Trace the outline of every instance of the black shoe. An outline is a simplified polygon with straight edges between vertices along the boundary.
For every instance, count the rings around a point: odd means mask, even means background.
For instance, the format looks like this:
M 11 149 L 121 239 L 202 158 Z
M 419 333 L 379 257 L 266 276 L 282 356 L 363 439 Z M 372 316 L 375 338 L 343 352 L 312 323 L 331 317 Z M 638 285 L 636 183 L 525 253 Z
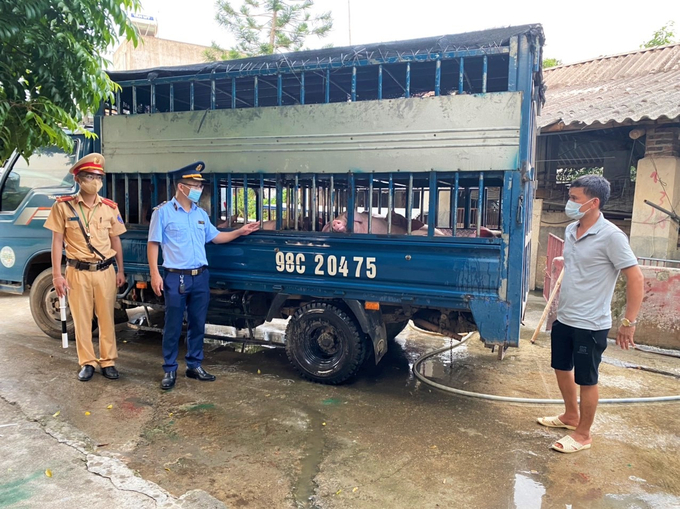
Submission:
M 89 381 L 93 376 L 95 370 L 93 366 L 89 365 L 84 365 L 86 366 L 83 366 L 78 375 L 78 379 L 81 381 Z
M 114 380 L 119 378 L 119 373 L 115 367 L 116 366 L 110 366 L 108 367 L 103 367 L 101 370 L 102 375 L 107 378 L 110 379 Z
M 161 382 L 161 387 L 163 390 L 167 390 L 172 388 L 175 384 L 176 380 L 176 371 L 172 371 L 170 372 L 166 372 Z
M 216 377 L 210 374 L 206 371 L 200 366 L 196 368 L 186 368 L 186 377 L 197 379 L 201 381 L 215 381 Z

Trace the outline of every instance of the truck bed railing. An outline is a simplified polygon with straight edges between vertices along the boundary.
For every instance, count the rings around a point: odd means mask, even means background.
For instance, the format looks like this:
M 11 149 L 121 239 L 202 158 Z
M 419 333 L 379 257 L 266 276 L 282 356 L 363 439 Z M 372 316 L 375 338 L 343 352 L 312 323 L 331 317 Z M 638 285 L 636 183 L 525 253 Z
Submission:
M 403 234 L 427 237 L 458 236 L 483 237 L 482 229 L 502 230 L 503 172 L 430 172 L 318 174 L 265 174 L 211 173 L 200 204 L 208 211 L 214 224 L 226 228 L 257 220 L 265 230 L 288 231 Z M 136 174 L 107 174 L 105 194 L 118 203 L 126 224 L 145 226 L 150 219 L 152 208 L 174 196 L 174 188 L 167 174 Z M 333 220 L 344 214 L 346 218 L 345 230 L 334 229 Z M 362 220 L 355 214 L 363 214 Z
M 510 46 L 483 48 L 485 49 L 400 53 L 391 57 L 373 53 L 370 58 L 353 59 L 350 54 L 343 58 L 301 62 L 291 65 L 284 60 L 280 65 L 245 66 L 237 61 L 228 64 L 229 71 L 189 76 L 172 76 L 120 81 L 121 90 L 117 92 L 115 102 L 105 106 L 105 114 L 127 114 L 244 108 L 374 100 L 433 95 L 468 94 L 507 91 L 510 83 L 511 67 L 517 63 L 510 56 Z

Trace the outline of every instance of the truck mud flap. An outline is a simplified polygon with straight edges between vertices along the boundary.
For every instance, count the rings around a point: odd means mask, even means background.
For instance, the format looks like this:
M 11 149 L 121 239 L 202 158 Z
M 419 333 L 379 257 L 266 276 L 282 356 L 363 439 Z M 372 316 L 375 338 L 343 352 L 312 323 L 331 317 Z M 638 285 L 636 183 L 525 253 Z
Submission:
M 365 309 L 362 302 L 355 300 L 347 299 L 343 299 L 354 315 L 358 322 L 363 332 L 369 336 L 373 344 L 376 365 L 387 352 L 387 333 L 382 316 L 382 312 L 379 310 L 374 311 Z

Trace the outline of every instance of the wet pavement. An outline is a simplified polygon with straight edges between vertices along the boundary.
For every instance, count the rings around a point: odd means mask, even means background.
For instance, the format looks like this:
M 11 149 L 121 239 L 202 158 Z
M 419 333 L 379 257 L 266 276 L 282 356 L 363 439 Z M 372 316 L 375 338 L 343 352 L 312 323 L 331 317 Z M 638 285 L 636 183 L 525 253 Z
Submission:
M 597 413 L 592 449 L 570 456 L 551 451 L 549 445 L 567 433 L 538 426 L 536 417 L 561 413 L 558 405 L 526 405 L 492 402 L 444 393 L 417 380 L 411 372 L 412 363 L 424 353 L 455 342 L 406 328 L 378 366 L 365 366 L 354 383 L 336 387 L 313 384 L 300 379 L 288 362 L 284 350 L 215 343 L 207 344 L 204 367 L 219 378 L 211 384 L 179 376 L 175 389 L 165 393 L 158 388 L 162 373 L 159 335 L 122 329 L 118 334 L 120 380 L 110 382 L 98 373 L 89 383 L 78 382 L 75 344 L 66 350 L 33 325 L 26 296 L 0 296 L 0 425 L 18 422 L 34 431 L 60 429 L 62 434 L 45 440 L 77 440 L 87 461 L 50 452 L 36 454 L 32 470 L 25 467 L 12 447 L 19 438 L 0 428 L 0 507 L 43 507 L 40 500 L 65 470 L 87 469 L 88 461 L 118 461 L 133 474 L 177 499 L 191 490 L 202 490 L 231 508 L 528 508 L 680 508 L 680 403 L 602 405 Z M 438 382 L 469 391 L 527 398 L 560 398 L 549 363 L 549 340 L 542 333 L 534 346 L 527 341 L 534 329 L 524 329 L 520 349 L 510 349 L 502 363 L 476 339 L 423 363 L 423 372 Z M 600 373 L 601 398 L 629 398 L 680 394 L 680 359 L 641 352 L 620 352 L 611 344 Z M 543 308 L 539 297 L 534 295 L 526 323 L 535 323 Z M 90 507 L 117 507 L 97 496 L 98 485 L 93 483 Z M 25 498 L 13 501 L 4 496 L 19 482 Z M 266 332 L 269 339 L 279 341 L 283 323 L 277 323 Z M 39 474 L 50 468 L 53 478 Z

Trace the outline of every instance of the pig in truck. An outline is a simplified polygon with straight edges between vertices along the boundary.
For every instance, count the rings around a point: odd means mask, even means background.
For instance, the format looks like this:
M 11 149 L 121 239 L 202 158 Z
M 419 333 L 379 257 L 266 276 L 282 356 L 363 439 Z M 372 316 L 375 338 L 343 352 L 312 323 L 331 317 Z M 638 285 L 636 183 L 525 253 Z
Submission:
M 108 162 L 103 194 L 117 203 L 128 230 L 122 238 L 128 282 L 116 301 L 121 313 L 134 306 L 163 311 L 163 302 L 151 290 L 146 251 L 149 211 L 175 194 L 169 171 L 202 159 L 209 182 L 200 201 L 214 224 L 267 220 L 269 227 L 228 244 L 207 246 L 212 291 L 208 322 L 250 331 L 273 318 L 288 319 L 285 346 L 289 361 L 305 379 L 338 385 L 356 375 L 365 361 L 378 362 L 408 321 L 451 336 L 477 329 L 484 344 L 502 350 L 518 345 L 520 324 L 527 295 L 534 171 L 533 140 L 543 92 L 541 57 L 544 38 L 541 25 L 526 25 L 351 48 L 334 48 L 213 63 L 109 73 L 121 88 L 114 102 L 103 105 L 94 120 L 95 142 L 77 137 L 73 155 L 49 147 L 26 161 L 14 156 L 0 174 L 0 290 L 20 293 L 30 287 L 31 310 L 37 324 L 49 335 L 60 338 L 59 308 L 51 280 L 49 232 L 42 226 L 55 196 L 78 192 L 66 171 L 73 160 L 91 151 L 103 152 Z M 151 312 L 139 328 L 160 330 Z

